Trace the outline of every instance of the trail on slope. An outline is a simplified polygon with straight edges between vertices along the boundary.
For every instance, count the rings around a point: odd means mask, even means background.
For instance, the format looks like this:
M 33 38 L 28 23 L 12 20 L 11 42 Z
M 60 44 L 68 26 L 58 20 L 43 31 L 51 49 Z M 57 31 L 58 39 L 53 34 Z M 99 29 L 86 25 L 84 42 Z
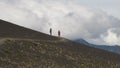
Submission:
M 7 40 L 14 40 L 12 41 L 16 40 L 29 41 L 35 41 L 48 42 L 55 43 L 64 42 L 68 42 L 68 40 L 64 38 L 60 38 L 57 40 L 43 40 L 33 39 L 21 38 L 0 38 L 0 45 L 1 45 Z

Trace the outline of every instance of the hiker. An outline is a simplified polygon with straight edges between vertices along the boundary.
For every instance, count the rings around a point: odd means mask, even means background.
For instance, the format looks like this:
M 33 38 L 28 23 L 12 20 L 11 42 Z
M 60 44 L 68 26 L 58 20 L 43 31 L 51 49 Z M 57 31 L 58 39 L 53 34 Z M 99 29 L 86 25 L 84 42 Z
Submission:
M 58 32 L 58 37 L 60 37 L 60 33 L 61 34 L 59 29 Z
M 52 28 L 50 28 L 50 35 L 52 35 Z

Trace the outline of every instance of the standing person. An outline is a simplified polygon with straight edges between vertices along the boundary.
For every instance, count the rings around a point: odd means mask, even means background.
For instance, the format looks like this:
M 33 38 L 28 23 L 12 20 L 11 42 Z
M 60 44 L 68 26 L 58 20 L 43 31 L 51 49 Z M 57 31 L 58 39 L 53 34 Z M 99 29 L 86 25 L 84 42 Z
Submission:
M 52 35 L 52 28 L 50 28 L 50 35 Z
M 58 30 L 58 37 L 60 37 L 60 34 L 61 36 L 60 30 Z

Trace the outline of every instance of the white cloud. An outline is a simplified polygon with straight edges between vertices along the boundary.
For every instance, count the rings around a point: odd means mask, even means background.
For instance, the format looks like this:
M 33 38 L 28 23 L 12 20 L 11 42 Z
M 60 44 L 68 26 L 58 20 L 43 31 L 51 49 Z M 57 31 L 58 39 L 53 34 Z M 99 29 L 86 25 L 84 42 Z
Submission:
M 110 45 L 116 45 L 120 44 L 120 33 L 115 32 L 116 30 L 114 27 L 113 29 L 109 29 L 107 33 L 106 34 L 102 36 L 104 41 Z M 117 29 L 117 31 L 118 31 L 118 30 Z
M 120 6 L 119 2 L 120 4 L 120 0 L 88 0 L 90 1 L 86 0 L 73 0 L 77 2 L 76 3 L 81 5 L 86 6 L 90 8 L 99 9 L 101 9 L 114 16 L 119 18 L 120 20 L 120 13 L 119 15 L 120 9 L 119 5 Z
M 54 33 L 52 34 L 57 35 L 57 30 L 61 30 L 62 34 L 62 36 L 71 39 L 76 39 L 83 38 L 86 40 L 87 40 L 92 43 L 99 44 L 120 44 L 118 40 L 119 40 L 117 35 L 120 35 L 117 30 L 120 29 L 119 28 L 120 24 L 120 20 L 109 15 L 105 12 L 101 10 L 95 9 L 91 9 L 87 7 L 82 6 L 75 3 L 74 1 L 70 0 L 49 0 L 19 0 L 21 1 L 12 0 L 12 2 L 11 2 L 8 0 L 1 0 L 0 3 L 0 10 L 1 8 L 0 14 L 0 18 L 3 19 L 10 21 L 23 26 L 31 28 L 35 30 L 42 31 L 40 32 L 48 33 L 50 27 L 53 28 Z M 108 32 L 110 30 L 111 28 L 115 28 L 116 30 L 115 32 L 109 32 Z M 108 33 L 106 35 L 106 32 Z M 114 42 L 111 41 L 115 40 L 114 41 Z M 112 39 L 113 38 L 115 39 Z

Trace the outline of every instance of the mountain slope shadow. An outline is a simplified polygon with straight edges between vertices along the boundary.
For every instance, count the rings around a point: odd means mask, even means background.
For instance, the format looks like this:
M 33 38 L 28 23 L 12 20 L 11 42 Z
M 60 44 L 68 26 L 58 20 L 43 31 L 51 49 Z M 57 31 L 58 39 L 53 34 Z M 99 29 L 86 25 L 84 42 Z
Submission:
M 47 34 L 41 33 L 37 31 L 34 31 L 34 30 L 23 27 L 19 26 L 15 24 L 12 24 L 12 23 L 1 20 L 0 21 L 0 37 L 6 37 L 19 38 L 24 38 L 35 39 L 39 39 L 52 40 L 50 39 L 55 40 L 59 39 L 58 38 L 49 36 Z

